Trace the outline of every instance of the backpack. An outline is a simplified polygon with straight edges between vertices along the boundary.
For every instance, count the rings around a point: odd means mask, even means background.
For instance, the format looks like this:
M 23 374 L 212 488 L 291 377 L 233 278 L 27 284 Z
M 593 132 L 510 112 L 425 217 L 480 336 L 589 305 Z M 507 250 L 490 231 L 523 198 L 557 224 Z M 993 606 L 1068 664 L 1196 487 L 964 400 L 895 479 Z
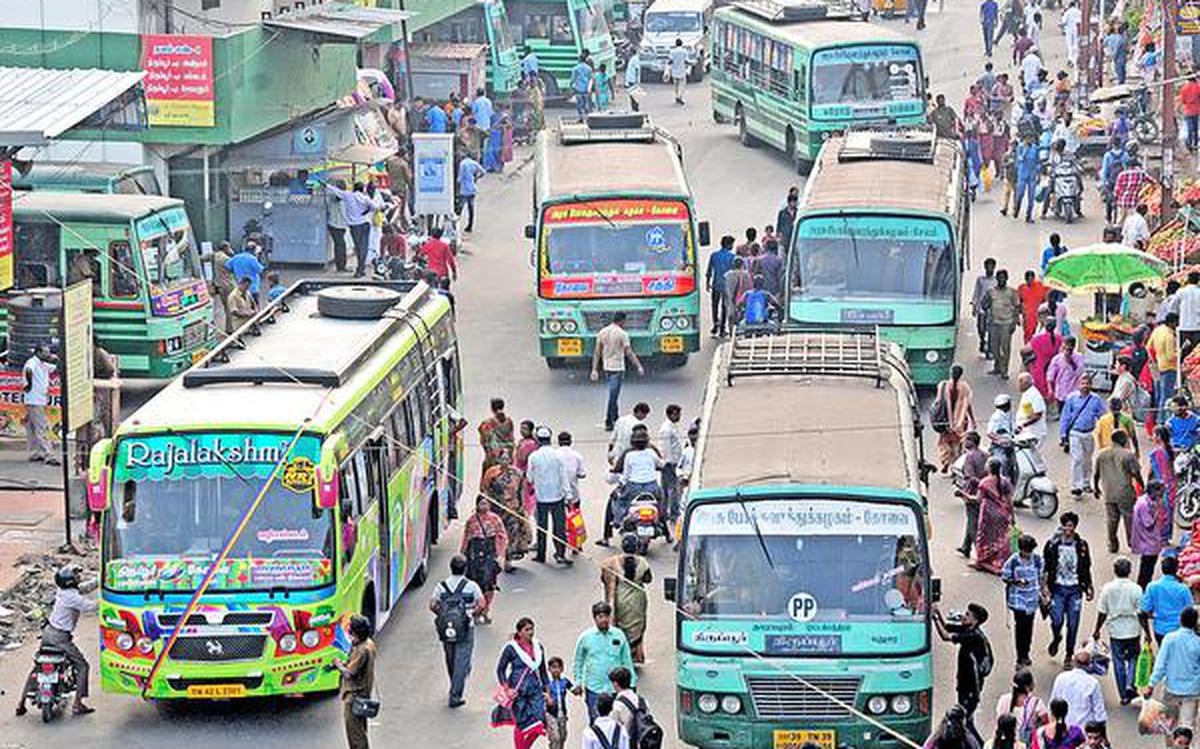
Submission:
M 464 578 L 452 592 L 444 580 L 440 585 L 446 596 L 439 605 L 435 620 L 435 626 L 439 639 L 446 643 L 456 643 L 461 641 L 465 638 L 470 622 L 466 598 L 464 594 L 468 581 Z
M 639 696 L 638 702 L 635 706 L 628 697 L 622 696 L 617 699 L 634 714 L 634 726 L 631 732 L 631 749 L 661 749 L 664 738 L 664 733 L 661 727 L 650 713 L 644 699 Z
M 990 642 L 981 630 L 980 635 L 983 645 L 983 655 L 976 660 L 975 666 L 980 689 L 985 678 L 990 675 L 994 667 L 994 657 Z
M 605 736 L 593 721 L 590 726 L 594 736 L 603 749 L 619 749 L 622 728 L 619 722 L 615 727 L 613 734 L 611 738 Z
M 929 418 L 931 427 L 936 433 L 941 434 L 946 433 L 950 427 L 950 421 L 949 406 L 944 392 L 939 392 L 932 402 L 930 409 Z

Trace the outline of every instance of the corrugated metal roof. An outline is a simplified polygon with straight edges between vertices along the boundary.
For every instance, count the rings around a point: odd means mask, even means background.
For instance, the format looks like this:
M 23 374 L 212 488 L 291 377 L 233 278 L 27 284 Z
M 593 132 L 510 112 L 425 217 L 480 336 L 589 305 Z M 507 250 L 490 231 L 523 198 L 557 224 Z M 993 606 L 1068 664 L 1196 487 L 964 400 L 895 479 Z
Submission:
M 59 69 L 0 67 L 0 146 L 29 146 L 45 144 L 78 124 L 138 84 L 145 75 L 145 71 L 115 71 L 92 69 Z
M 411 57 L 442 59 L 472 59 L 477 57 L 487 49 L 487 45 L 478 43 L 430 42 L 413 42 L 408 45 L 409 52 Z
M 368 8 L 343 3 L 319 5 L 303 11 L 284 13 L 262 22 L 264 26 L 295 30 L 352 40 L 357 40 L 367 37 L 385 27 L 408 19 L 412 15 L 404 11 L 381 8 Z

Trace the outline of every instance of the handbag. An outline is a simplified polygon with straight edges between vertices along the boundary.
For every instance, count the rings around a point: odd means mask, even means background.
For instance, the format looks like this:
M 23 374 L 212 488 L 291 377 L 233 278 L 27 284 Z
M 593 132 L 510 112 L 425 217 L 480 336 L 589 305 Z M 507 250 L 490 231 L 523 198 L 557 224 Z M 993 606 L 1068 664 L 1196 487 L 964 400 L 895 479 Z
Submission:
M 381 704 L 379 699 L 368 696 L 354 696 L 351 705 L 351 714 L 356 717 L 372 719 L 378 716 L 381 708 Z
M 582 512 L 578 504 L 571 504 L 568 509 L 566 515 L 567 540 L 568 546 L 577 551 L 581 550 L 588 537 L 586 526 Z

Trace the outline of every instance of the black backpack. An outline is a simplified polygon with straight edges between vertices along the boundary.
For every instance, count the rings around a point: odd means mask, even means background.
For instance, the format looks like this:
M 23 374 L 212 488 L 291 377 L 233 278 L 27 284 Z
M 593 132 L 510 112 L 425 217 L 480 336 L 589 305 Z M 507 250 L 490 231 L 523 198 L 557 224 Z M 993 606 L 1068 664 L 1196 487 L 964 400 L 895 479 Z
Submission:
M 977 660 L 975 664 L 978 681 L 978 685 L 982 688 L 983 681 L 989 676 L 994 667 L 994 655 L 988 638 L 980 631 L 980 636 L 982 643 L 982 654 Z
M 466 598 L 464 592 L 469 580 L 463 579 L 452 592 L 444 580 L 440 585 L 446 595 L 439 604 L 435 620 L 435 627 L 440 640 L 447 643 L 456 643 L 461 641 L 465 638 L 470 622 Z
M 631 738 L 631 749 L 661 749 L 664 738 L 664 733 L 661 727 L 650 713 L 644 699 L 639 696 L 636 706 L 626 695 L 617 699 L 634 714 L 634 721 Z
M 598 728 L 594 722 L 589 725 L 602 749 L 616 749 L 620 746 L 621 730 L 620 723 L 615 726 L 613 734 L 611 738 L 605 736 L 599 727 Z

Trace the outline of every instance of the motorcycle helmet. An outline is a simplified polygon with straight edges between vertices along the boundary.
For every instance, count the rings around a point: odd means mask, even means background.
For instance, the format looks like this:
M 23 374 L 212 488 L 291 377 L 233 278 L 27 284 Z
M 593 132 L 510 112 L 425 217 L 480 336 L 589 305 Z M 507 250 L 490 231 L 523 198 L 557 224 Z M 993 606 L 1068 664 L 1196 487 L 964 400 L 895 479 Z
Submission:
M 55 573 L 55 584 L 61 589 L 78 588 L 79 584 L 79 571 L 74 567 L 69 565 L 61 568 Z
M 996 396 L 993 402 L 994 408 L 1002 410 L 1006 410 L 1011 407 L 1011 397 L 1007 394 L 1002 393 Z

